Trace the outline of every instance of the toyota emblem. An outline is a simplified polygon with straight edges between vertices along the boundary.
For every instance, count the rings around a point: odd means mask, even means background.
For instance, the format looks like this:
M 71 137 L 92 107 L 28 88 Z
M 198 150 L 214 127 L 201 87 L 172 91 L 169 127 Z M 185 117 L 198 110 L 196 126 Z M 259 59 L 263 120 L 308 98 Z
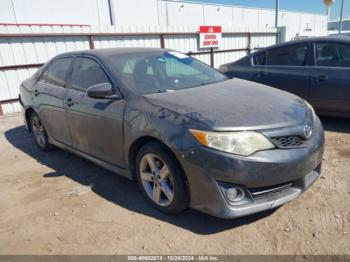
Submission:
M 310 138 L 312 134 L 312 130 L 311 125 L 312 124 L 308 123 L 304 126 L 304 134 L 306 138 Z

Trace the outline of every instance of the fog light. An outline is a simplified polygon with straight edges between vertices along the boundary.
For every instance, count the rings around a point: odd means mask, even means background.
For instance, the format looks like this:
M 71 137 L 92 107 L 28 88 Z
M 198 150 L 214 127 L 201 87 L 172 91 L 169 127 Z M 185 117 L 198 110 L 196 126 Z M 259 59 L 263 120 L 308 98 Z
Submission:
M 243 190 L 237 187 L 233 188 L 228 188 L 225 193 L 227 198 L 230 202 L 237 202 L 243 200 L 245 196 L 245 194 Z

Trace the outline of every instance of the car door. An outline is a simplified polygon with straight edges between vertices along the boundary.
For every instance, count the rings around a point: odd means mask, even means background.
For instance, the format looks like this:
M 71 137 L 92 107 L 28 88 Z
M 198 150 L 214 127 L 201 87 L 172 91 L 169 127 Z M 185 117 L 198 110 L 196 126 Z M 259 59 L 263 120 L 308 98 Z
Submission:
M 69 82 L 69 90 L 66 97 L 65 103 L 67 110 L 68 125 L 71 132 L 73 147 L 78 150 L 102 160 L 121 167 L 125 166 L 123 154 L 123 116 L 125 105 L 125 100 L 101 99 L 91 98 L 87 96 L 86 92 L 87 88 L 93 85 L 101 83 L 110 82 L 113 86 L 111 79 L 98 61 L 93 58 L 87 57 L 77 57 L 74 62 Z
M 312 79 L 311 84 L 311 90 L 310 101 L 317 111 L 350 113 L 350 45 L 345 43 L 339 43 L 331 41 L 333 42 L 314 42 L 314 55 L 315 63 L 311 70 Z
M 67 92 L 66 85 L 66 79 L 73 59 L 70 57 L 65 57 L 63 58 L 59 58 L 52 61 L 40 77 L 38 82 L 34 86 L 34 101 L 40 117 L 50 137 L 51 138 L 59 142 L 69 145 L 71 144 L 71 138 L 66 119 L 66 111 L 63 104 L 64 98 Z
M 253 57 L 253 70 L 254 72 L 252 80 L 257 82 L 283 90 L 297 95 L 307 100 L 309 93 L 309 82 L 310 78 L 309 73 L 308 59 L 309 55 L 309 43 L 305 42 L 306 43 L 299 43 L 281 46 L 259 53 Z

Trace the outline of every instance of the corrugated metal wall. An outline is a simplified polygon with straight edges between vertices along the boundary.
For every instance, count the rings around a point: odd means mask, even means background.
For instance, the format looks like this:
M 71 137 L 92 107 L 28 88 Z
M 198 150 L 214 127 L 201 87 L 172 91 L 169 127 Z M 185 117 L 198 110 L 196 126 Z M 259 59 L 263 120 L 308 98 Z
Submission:
M 172 35 L 164 35 L 164 44 L 166 48 L 176 49 L 185 53 L 203 51 L 198 49 L 198 36 L 197 32 L 198 28 L 194 26 L 162 27 L 157 26 L 143 27 L 132 26 L 130 27 L 113 27 L 109 26 L 93 27 L 61 26 L 0 26 L 0 67 L 9 66 L 45 63 L 51 58 L 60 53 L 69 51 L 89 49 L 89 40 L 87 36 L 31 37 L 30 35 L 25 37 L 12 37 L 9 35 L 1 38 L 1 34 L 69 33 L 103 33 L 107 32 L 111 33 L 136 32 L 148 33 L 161 32 L 175 32 L 180 34 Z M 123 47 L 161 47 L 160 35 L 139 35 L 131 36 L 94 36 L 94 48 Z M 20 82 L 32 75 L 36 70 L 34 67 L 29 69 L 22 69 L 0 70 L 0 101 L 6 100 L 18 98 Z M 225 27 L 222 32 L 243 32 L 240 34 L 224 34 L 220 48 L 221 50 L 228 49 L 245 49 L 248 45 L 247 28 L 242 29 Z M 261 29 L 255 28 L 249 31 L 256 33 L 251 36 L 251 49 L 260 48 L 274 44 L 276 38 L 275 29 Z M 236 60 L 247 54 L 246 50 L 237 52 L 228 52 L 215 54 L 214 64 L 215 68 L 224 63 Z M 2 104 L 2 110 L 4 114 L 14 113 L 21 110 L 19 102 Z M 202 54 L 194 56 L 210 65 L 210 54 Z M 181 32 L 192 33 L 182 35 Z
M 115 25 L 119 26 L 124 25 L 135 25 L 139 26 L 144 25 L 156 26 L 189 25 L 195 26 L 204 25 L 219 25 L 232 27 L 243 26 L 248 28 L 255 27 L 275 27 L 275 13 L 273 9 L 255 8 L 209 3 L 205 3 L 199 0 L 195 1 L 161 0 L 58 0 L 0 0 L 0 23 L 59 23 L 101 25 L 111 25 L 111 20 L 110 9 Z M 287 27 L 287 40 L 289 40 L 297 34 L 302 35 L 310 32 L 315 35 L 322 31 L 325 36 L 327 32 L 327 17 L 326 12 L 319 14 L 287 11 L 281 10 L 279 16 L 279 25 Z

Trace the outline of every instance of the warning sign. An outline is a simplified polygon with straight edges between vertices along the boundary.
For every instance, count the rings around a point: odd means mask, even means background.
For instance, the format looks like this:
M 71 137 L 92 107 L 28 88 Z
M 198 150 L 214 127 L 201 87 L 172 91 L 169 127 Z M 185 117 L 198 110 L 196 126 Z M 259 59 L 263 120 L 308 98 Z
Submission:
M 221 26 L 200 26 L 199 33 L 200 31 L 200 48 L 214 48 L 219 47 L 221 39 L 222 30 Z

